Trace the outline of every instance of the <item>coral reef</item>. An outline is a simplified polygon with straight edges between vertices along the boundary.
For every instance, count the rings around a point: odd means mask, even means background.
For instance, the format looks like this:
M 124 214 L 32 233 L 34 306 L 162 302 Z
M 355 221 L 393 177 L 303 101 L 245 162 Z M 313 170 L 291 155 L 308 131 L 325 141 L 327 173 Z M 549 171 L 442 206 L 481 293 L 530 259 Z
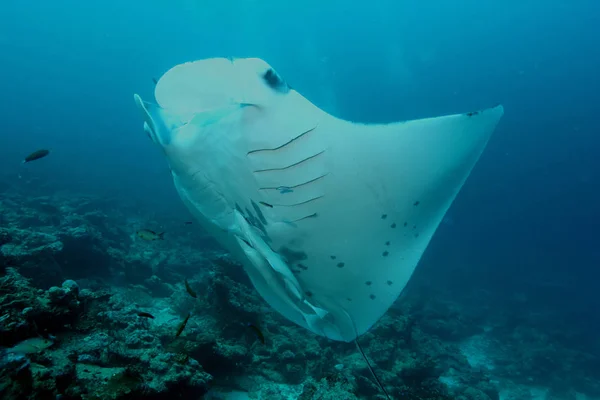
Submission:
M 99 399 L 228 398 L 228 391 L 245 394 L 246 398 L 319 400 L 334 399 L 385 399 L 354 344 L 328 341 L 292 324 L 276 313 L 257 295 L 241 267 L 207 239 L 203 233 L 165 217 L 162 221 L 141 216 L 139 207 L 108 207 L 105 201 L 86 196 L 60 195 L 33 198 L 6 191 L 0 205 L 2 213 L 0 232 L 0 345 L 0 397 L 10 399 Z M 576 346 L 577 332 L 566 338 L 564 332 L 537 329 L 545 321 L 524 325 L 514 318 L 514 313 L 490 312 L 490 307 L 465 307 L 464 303 L 491 304 L 485 293 L 476 294 L 481 298 L 456 300 L 456 296 L 414 285 L 377 325 L 358 340 L 386 389 L 393 398 L 416 399 L 498 400 L 502 398 L 533 398 L 526 385 L 546 386 L 555 398 L 572 398 L 573 389 L 600 396 L 600 361 L 593 350 Z M 148 242 L 135 237 L 135 230 L 149 225 L 166 231 L 165 240 Z M 260 327 L 265 343 L 247 325 Z M 186 289 L 186 279 L 193 294 Z

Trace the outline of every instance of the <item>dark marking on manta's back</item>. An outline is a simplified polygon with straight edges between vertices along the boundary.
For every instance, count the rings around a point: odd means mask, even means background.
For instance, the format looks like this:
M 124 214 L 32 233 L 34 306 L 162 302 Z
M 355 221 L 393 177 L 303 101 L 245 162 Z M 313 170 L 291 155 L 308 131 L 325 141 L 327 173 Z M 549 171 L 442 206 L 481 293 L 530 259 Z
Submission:
M 273 68 L 269 68 L 263 75 L 263 79 L 267 86 L 279 93 L 284 93 L 282 94 L 288 93 L 290 89 L 286 82 L 278 75 Z
M 464 115 L 467 115 L 469 117 L 471 117 L 479 114 L 479 111 L 475 111 L 473 112 L 469 112 Z

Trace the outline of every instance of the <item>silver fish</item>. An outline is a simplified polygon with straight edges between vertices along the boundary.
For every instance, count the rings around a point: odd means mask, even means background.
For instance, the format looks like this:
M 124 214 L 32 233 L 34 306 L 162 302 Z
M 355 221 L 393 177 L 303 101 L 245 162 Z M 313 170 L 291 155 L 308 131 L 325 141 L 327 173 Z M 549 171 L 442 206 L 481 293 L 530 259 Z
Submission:
M 31 338 L 23 341 L 15 345 L 15 346 L 6 350 L 10 353 L 25 354 L 30 354 L 40 352 L 46 349 L 52 345 L 53 341 L 43 338 Z

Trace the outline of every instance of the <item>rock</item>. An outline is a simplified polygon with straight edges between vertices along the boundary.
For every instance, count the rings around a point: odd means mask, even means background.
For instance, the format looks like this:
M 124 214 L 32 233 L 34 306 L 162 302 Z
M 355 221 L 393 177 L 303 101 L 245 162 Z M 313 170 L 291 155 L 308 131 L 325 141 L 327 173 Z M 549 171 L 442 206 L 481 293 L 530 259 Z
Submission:
M 80 295 L 79 294 L 79 287 L 77 283 L 75 281 L 71 280 L 65 280 L 67 281 L 63 282 L 62 287 L 67 293 L 72 293 L 76 296 Z
M 62 302 L 65 297 L 67 293 L 64 289 L 54 286 L 48 290 L 48 294 L 49 298 L 52 303 L 58 303 Z

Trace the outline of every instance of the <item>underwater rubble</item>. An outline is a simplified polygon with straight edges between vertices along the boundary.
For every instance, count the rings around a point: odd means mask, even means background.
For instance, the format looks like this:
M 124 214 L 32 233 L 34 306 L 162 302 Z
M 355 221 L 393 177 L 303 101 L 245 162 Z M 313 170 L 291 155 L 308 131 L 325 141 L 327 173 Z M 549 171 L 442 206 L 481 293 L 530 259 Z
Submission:
M 195 228 L 183 228 L 169 217 L 159 221 L 139 216 L 139 208 L 107 206 L 103 200 L 86 196 L 60 195 L 31 198 L 17 193 L 4 193 L 0 203 L 0 398 L 5 399 L 226 399 L 230 398 L 324 400 L 385 399 L 353 343 L 335 342 L 316 336 L 279 316 L 257 294 L 240 266 Z M 600 396 L 600 360 L 582 349 L 560 347 L 560 342 L 526 324 L 503 330 L 508 323 L 501 315 L 491 319 L 488 311 L 467 310 L 444 293 L 410 289 L 373 329 L 358 339 L 390 396 L 396 399 L 432 399 L 487 400 L 536 398 L 525 386 L 547 386 L 556 399 L 576 399 L 573 388 Z M 166 232 L 164 240 L 146 242 L 135 237 L 135 231 L 143 225 L 161 226 Z

